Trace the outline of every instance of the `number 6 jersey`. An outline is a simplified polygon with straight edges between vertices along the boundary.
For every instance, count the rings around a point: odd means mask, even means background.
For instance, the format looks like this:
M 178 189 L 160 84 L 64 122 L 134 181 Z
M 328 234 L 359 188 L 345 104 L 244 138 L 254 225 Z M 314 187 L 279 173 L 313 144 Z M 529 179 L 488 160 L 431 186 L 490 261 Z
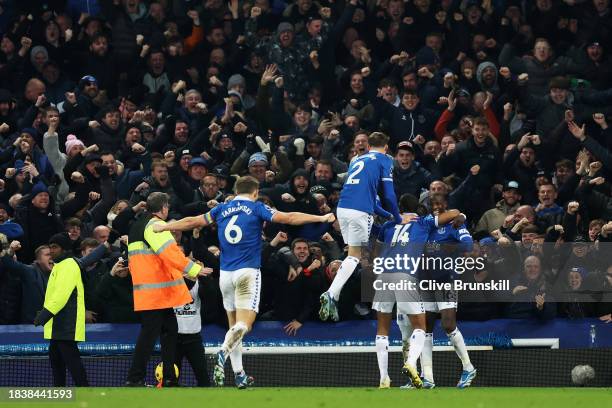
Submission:
M 245 197 L 238 196 L 230 202 L 218 205 L 204 216 L 208 223 L 216 222 L 218 227 L 218 235 L 221 253 L 220 260 L 220 270 L 229 272 L 244 268 L 252 268 L 259 269 L 261 264 L 262 227 L 264 221 L 272 221 L 275 210 L 258 201 L 254 202 Z

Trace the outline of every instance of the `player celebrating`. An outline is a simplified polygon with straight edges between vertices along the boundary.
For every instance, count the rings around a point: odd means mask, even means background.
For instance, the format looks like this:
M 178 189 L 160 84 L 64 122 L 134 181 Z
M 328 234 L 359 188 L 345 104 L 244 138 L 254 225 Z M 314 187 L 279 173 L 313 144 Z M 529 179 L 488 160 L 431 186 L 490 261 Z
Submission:
M 339 320 L 336 302 L 339 298 L 342 289 L 360 262 L 361 247 L 368 245 L 374 212 L 387 218 L 392 216 L 397 224 L 402 223 L 402 218 L 399 213 L 396 196 L 394 191 L 392 175 L 393 162 L 391 157 L 386 155 L 389 137 L 379 132 L 374 132 L 367 138 L 370 148 L 369 152 L 353 159 L 348 170 L 348 176 L 341 192 L 337 210 L 338 219 L 343 239 L 348 246 L 348 255 L 343 261 L 328 291 L 322 294 L 320 298 L 321 306 L 319 313 L 320 318 L 324 321 L 331 317 L 334 322 Z M 391 213 L 384 210 L 377 204 L 378 192 L 381 188 L 383 193 L 383 203 Z
M 249 175 L 238 179 L 234 186 L 236 196 L 233 200 L 215 207 L 204 215 L 189 217 L 160 226 L 158 230 L 183 231 L 201 228 L 216 222 L 218 226 L 218 235 L 221 252 L 220 288 L 222 293 L 224 307 L 227 313 L 230 328 L 226 334 L 221 350 L 217 354 L 213 379 L 217 386 L 223 385 L 225 378 L 224 365 L 229 355 L 235 375 L 235 383 L 238 388 L 245 388 L 253 383 L 252 377 L 247 376 L 243 370 L 241 345 L 244 335 L 250 331 L 258 310 L 261 287 L 261 278 L 260 273 L 261 259 L 262 229 L 264 221 L 295 225 L 319 222 L 334 222 L 336 217 L 332 213 L 321 216 L 296 212 L 286 213 L 276 211 L 257 201 L 259 188 L 259 182 Z
M 432 360 L 433 336 L 433 328 L 438 312 L 441 316 L 441 324 L 463 365 L 463 370 L 457 388 L 464 388 L 469 387 L 476 375 L 476 370 L 471 363 L 463 337 L 456 325 L 457 291 L 452 290 L 448 291 L 442 290 L 430 290 L 422 292 L 426 313 L 427 331 L 421 361 L 424 379 L 424 386 L 429 389 L 434 387 Z M 456 225 L 438 228 L 429 235 L 429 242 L 434 243 L 435 248 L 429 255 L 442 257 L 455 256 L 460 253 L 471 252 L 473 244 L 473 240 L 465 224 L 461 223 Z M 431 197 L 431 203 L 432 213 L 439 218 L 447 213 L 447 198 L 443 195 L 437 194 Z M 453 271 L 433 270 L 428 277 L 439 282 L 452 280 Z M 458 244 L 448 250 L 443 247 L 452 243 Z
M 392 294 L 377 291 L 376 298 L 385 300 L 373 302 L 373 309 L 377 311 L 377 324 L 376 347 L 377 357 L 380 373 L 380 388 L 390 388 L 390 381 L 388 374 L 388 338 L 394 304 L 396 300 L 398 312 L 406 315 L 414 329 L 410 338 L 411 345 L 402 371 L 409 376 L 414 387 L 421 388 L 423 384 L 416 369 L 416 363 L 423 349 L 426 325 L 425 316 L 425 310 L 418 290 L 396 291 Z M 400 207 L 404 218 L 409 223 L 402 225 L 391 221 L 384 224 L 379 233 L 377 246 L 384 245 L 386 250 L 382 252 L 383 257 L 392 259 L 407 252 L 410 258 L 416 259 L 421 257 L 429 235 L 439 226 L 448 224 L 456 219 L 460 214 L 458 210 L 451 210 L 437 216 L 418 217 L 416 213 L 418 206 L 418 199 L 410 194 L 403 194 L 400 199 Z M 417 284 L 416 270 L 406 271 L 400 274 L 398 270 L 385 270 L 385 277 L 395 275 L 394 277 L 385 280 L 397 283 L 401 280 L 409 280 Z

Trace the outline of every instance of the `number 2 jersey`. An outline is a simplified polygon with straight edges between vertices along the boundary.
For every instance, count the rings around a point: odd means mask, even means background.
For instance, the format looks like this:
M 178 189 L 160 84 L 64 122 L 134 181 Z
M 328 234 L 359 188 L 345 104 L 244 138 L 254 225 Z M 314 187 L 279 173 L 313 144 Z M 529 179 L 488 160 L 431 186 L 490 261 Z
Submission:
M 371 214 L 375 213 L 377 195 L 380 189 L 383 193 L 383 201 L 391 211 L 392 215 L 400 216 L 397 210 L 397 199 L 393 187 L 392 168 L 393 170 L 393 159 L 385 154 L 376 151 L 372 151 L 355 158 L 351 161 L 348 171 L 348 176 L 343 186 L 338 204 L 338 208 L 352 209 Z
M 252 268 L 259 269 L 261 265 L 262 230 L 264 220 L 271 223 L 275 210 L 258 201 L 252 201 L 244 197 L 236 197 L 230 202 L 218 205 L 203 216 L 209 223 L 216 222 L 217 226 L 221 252 L 220 265 L 220 270 L 230 272 L 245 268 Z

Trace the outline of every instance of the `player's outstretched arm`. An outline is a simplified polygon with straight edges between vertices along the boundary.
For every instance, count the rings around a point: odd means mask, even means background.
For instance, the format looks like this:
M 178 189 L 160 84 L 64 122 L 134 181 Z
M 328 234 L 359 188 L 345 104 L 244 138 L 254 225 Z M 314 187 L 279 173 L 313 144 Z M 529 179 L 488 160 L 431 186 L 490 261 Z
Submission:
M 453 210 L 448 210 L 438 216 L 438 225 L 445 225 L 452 222 L 458 217 L 461 215 L 460 211 L 455 209 L 451 209 Z
M 276 223 L 286 224 L 291 225 L 301 225 L 309 223 L 315 223 L 319 222 L 326 223 L 331 223 L 335 221 L 335 217 L 333 213 L 322 215 L 315 215 L 298 212 L 291 212 L 287 213 L 283 212 L 276 212 L 273 216 L 272 221 Z
M 400 215 L 397 202 L 397 198 L 394 190 L 392 181 L 384 180 L 382 187 L 383 187 L 383 201 L 387 209 L 393 217 L 396 223 L 400 224 L 405 222 Z
M 182 219 L 164 224 L 158 223 L 153 226 L 153 232 L 174 231 L 186 231 L 194 229 L 198 229 L 203 227 L 209 224 L 203 215 L 198 216 L 186 217 Z

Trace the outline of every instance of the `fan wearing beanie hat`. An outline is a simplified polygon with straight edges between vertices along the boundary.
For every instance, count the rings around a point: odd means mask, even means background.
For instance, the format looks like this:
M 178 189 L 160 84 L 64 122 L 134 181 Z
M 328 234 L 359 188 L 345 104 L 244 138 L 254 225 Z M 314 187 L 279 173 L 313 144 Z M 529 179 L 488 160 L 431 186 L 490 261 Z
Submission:
M 53 235 L 49 240 L 49 244 L 51 251 L 51 256 L 55 259 L 65 252 L 71 251 L 72 247 L 72 243 L 68 235 L 64 232 Z
M 65 143 L 65 152 L 69 159 L 75 156 L 85 149 L 84 143 L 73 134 L 67 136 L 67 140 Z

